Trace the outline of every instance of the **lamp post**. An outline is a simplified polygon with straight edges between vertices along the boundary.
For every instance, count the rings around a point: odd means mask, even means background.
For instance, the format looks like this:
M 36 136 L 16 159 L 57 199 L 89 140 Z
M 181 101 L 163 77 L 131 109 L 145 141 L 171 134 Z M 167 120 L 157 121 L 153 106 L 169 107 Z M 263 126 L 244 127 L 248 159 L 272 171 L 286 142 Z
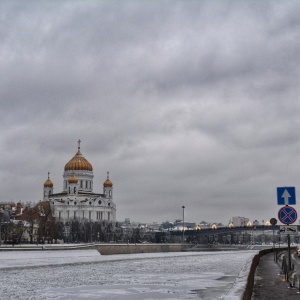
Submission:
M 1 234 L 2 228 L 2 221 L 4 213 L 4 212 L 1 208 L 0 213 L 0 247 L 2 244 L 2 238 Z
M 66 224 L 65 226 L 66 238 L 68 244 L 69 242 L 69 238 L 70 228 L 69 224 Z
M 182 237 L 182 242 L 183 244 L 185 239 L 184 234 L 184 228 L 185 224 L 184 219 L 184 212 L 185 206 L 182 206 L 183 212 L 183 229 L 182 234 L 183 232 Z

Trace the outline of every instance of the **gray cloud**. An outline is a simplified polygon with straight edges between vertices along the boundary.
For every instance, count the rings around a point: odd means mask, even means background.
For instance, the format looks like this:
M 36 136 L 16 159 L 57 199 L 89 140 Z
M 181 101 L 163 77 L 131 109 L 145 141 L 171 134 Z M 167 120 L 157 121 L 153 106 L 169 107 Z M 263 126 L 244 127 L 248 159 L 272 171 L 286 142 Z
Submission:
M 187 219 L 199 222 L 203 220 L 227 222 L 232 216 L 243 215 L 251 219 L 266 220 L 277 215 L 276 186 L 297 186 L 298 180 L 299 126 L 299 33 L 299 4 L 293 1 L 270 1 L 252 2 L 230 1 L 123 1 L 77 1 L 25 2 L 3 1 L 0 8 L 0 130 L 0 177 L 2 184 L 1 201 L 11 200 L 38 201 L 42 195 L 42 187 L 49 170 L 57 192 L 61 191 L 63 167 L 75 153 L 78 139 L 82 139 L 82 152 L 94 167 L 95 189 L 100 191 L 108 169 L 114 184 L 119 221 L 129 216 L 132 220 L 147 221 L 173 220 L 182 216 L 181 206 L 186 205 Z

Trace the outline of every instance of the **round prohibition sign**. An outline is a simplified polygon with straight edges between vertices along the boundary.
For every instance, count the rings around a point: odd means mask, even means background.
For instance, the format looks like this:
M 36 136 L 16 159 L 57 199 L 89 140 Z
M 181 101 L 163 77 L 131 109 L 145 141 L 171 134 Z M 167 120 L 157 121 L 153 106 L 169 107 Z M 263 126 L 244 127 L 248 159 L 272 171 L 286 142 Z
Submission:
M 288 225 L 294 223 L 297 219 L 297 212 L 293 207 L 289 206 L 284 206 L 279 210 L 278 215 L 279 220 L 284 224 Z

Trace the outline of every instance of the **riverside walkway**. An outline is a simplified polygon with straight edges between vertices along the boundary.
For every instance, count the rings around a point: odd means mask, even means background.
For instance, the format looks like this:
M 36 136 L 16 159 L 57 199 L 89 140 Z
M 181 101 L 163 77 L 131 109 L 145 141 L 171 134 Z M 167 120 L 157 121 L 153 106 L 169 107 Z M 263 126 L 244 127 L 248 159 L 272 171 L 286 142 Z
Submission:
M 255 278 L 253 291 L 251 300 L 274 300 L 272 299 L 281 300 L 300 300 L 300 295 L 298 292 L 299 288 L 290 287 L 290 283 L 285 280 L 285 276 L 282 272 L 280 265 L 274 261 L 274 253 L 270 253 L 261 257 L 255 273 Z M 295 270 L 300 270 L 298 263 L 295 260 L 299 258 L 293 254 L 295 265 Z

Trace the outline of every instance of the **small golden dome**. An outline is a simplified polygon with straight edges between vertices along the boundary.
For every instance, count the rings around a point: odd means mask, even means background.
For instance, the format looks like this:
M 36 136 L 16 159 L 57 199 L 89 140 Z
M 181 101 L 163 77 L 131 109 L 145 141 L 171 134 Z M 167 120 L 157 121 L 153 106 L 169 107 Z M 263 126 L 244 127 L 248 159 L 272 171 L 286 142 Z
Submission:
M 103 184 L 104 187 L 112 187 L 113 185 L 113 184 L 109 179 L 109 172 L 107 172 L 107 178 Z
M 44 184 L 44 187 L 51 187 L 52 189 L 53 185 L 53 184 L 49 177 L 50 173 L 48 171 L 48 178 Z
M 268 219 L 265 223 L 265 226 L 271 226 L 271 224 L 269 220 Z
M 80 170 L 93 171 L 93 167 L 92 166 L 81 153 L 80 150 L 80 143 L 81 141 L 79 139 L 78 144 L 78 150 L 74 157 L 66 164 L 64 169 L 65 171 L 76 170 Z
M 78 183 L 78 179 L 74 176 L 74 172 L 72 175 L 73 176 L 69 178 L 68 181 L 69 184 L 77 184 Z

